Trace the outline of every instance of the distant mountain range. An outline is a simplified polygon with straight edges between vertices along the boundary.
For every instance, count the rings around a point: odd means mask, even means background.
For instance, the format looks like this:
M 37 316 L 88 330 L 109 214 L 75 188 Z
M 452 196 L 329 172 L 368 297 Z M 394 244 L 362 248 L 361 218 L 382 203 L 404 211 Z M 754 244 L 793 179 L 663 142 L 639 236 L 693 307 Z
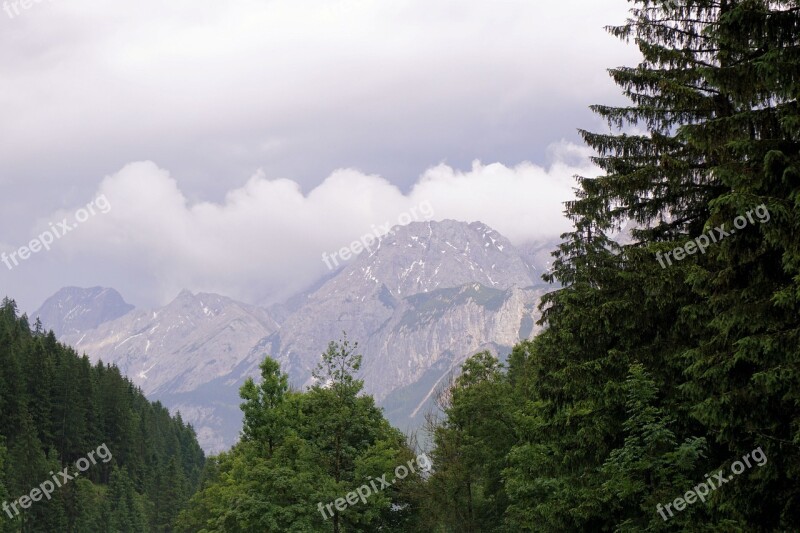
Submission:
M 94 359 L 116 364 L 152 399 L 159 400 L 196 427 L 200 443 L 207 452 L 218 452 L 234 444 L 241 428 L 238 389 L 248 376 L 258 376 L 258 366 L 266 354 L 278 359 L 296 388 L 312 384 L 311 373 L 330 340 L 338 340 L 345 330 L 352 341 L 358 341 L 363 358 L 362 374 L 366 389 L 385 409 L 389 420 L 404 431 L 418 428 L 437 388 L 469 356 L 486 349 L 504 357 L 518 341 L 535 335 L 539 299 L 547 289 L 540 278 L 555 243 L 539 243 L 518 251 L 507 239 L 482 223 L 445 222 L 419 222 L 393 228 L 378 244 L 305 292 L 281 304 L 265 308 L 240 303 L 220 295 L 183 292 L 167 306 L 150 310 L 134 310 L 114 289 L 66 287 L 47 300 L 35 315 L 63 341 Z

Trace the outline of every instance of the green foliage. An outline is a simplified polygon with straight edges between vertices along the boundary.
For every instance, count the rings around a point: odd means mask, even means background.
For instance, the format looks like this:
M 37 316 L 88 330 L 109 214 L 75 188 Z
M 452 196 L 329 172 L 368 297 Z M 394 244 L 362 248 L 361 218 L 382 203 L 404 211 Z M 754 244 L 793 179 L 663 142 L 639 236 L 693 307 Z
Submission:
M 36 326 L 33 333 L 9 300 L 0 309 L 0 413 L 0 497 L 16 493 L 34 476 L 76 458 L 101 438 L 107 438 L 117 464 L 98 469 L 28 517 L 26 526 L 63 530 L 166 531 L 198 481 L 201 487 L 175 522 L 179 531 L 431 531 L 438 532 L 687 531 L 794 531 L 800 529 L 800 109 L 800 5 L 794 0 L 633 0 L 629 20 L 608 32 L 637 46 L 643 59 L 637 66 L 612 68 L 610 74 L 629 101 L 628 105 L 592 107 L 609 125 L 608 132 L 581 132 L 603 175 L 580 178 L 576 199 L 566 205 L 574 227 L 555 251 L 553 270 L 543 277 L 559 287 L 541 300 L 543 333 L 514 347 L 505 367 L 487 351 L 472 356 L 438 398 L 444 419 L 430 419 L 435 471 L 429 476 L 414 474 L 342 510 L 325 511 L 324 506 L 413 459 L 412 451 L 363 390 L 357 344 L 331 342 L 314 374 L 316 385 L 303 392 L 291 391 L 278 363 L 268 358 L 261 365 L 261 382 L 248 380 L 241 389 L 245 422 L 241 443 L 207 462 L 201 479 L 192 432 L 178 419 L 176 428 L 159 406 L 147 405 L 115 369 L 79 359 Z M 744 472 L 668 519 L 658 510 L 758 446 L 769 460 Z M 678 261 L 678 247 L 725 226 L 730 230 L 738 216 L 748 222 Z M 436 315 L 441 303 L 434 296 L 418 296 L 422 310 Z M 492 307 L 496 292 L 462 294 Z M 632 222 L 631 238 L 619 243 L 611 235 Z
M 610 74 L 634 104 L 628 107 L 594 107 L 614 127 L 644 126 L 646 134 L 582 132 L 606 175 L 581 179 L 578 199 L 567 206 L 576 228 L 559 248 L 552 278 L 565 286 L 544 299 L 545 331 L 533 344 L 522 378 L 528 401 L 519 416 L 524 436 L 509 456 L 508 489 L 512 499 L 506 519 L 520 530 L 641 530 L 723 528 L 747 530 L 797 527 L 797 447 L 797 398 L 798 322 L 797 293 L 797 210 L 793 209 L 798 181 L 790 180 L 798 161 L 796 78 L 785 74 L 798 71 L 797 36 L 798 11 L 781 1 L 665 2 L 638 1 L 627 24 L 609 30 L 619 38 L 634 39 L 644 57 L 639 67 L 613 69 Z M 690 508 L 666 524 L 653 512 L 657 502 L 668 502 L 703 479 L 703 474 L 760 445 L 770 449 L 782 468 L 764 468 L 720 489 L 707 504 Z M 769 223 L 754 222 L 712 247 L 663 269 L 652 254 L 672 249 L 763 204 L 772 216 Z M 611 231 L 630 220 L 637 222 L 632 243 L 621 246 L 607 239 Z
M 71 531 L 83 533 L 127 531 L 169 532 L 173 530 L 173 521 L 198 484 L 205 459 L 192 428 L 183 424 L 180 417 L 172 418 L 164 406 L 147 401 L 138 389 L 114 367 L 98 362 L 94 367 L 86 357 L 79 357 L 71 348 L 58 344 L 52 332 L 45 333 L 37 323 L 32 331 L 25 316 L 18 317 L 14 301 L 5 299 L 0 307 L 0 502 L 14 502 L 66 467 L 73 473 L 77 461 L 104 444 L 113 457 L 107 463 L 96 457 L 97 463 L 79 477 L 56 489 L 51 498 L 36 502 L 11 520 L 5 512 L 0 515 L 0 532 L 21 530 L 33 532 Z
M 7 470 L 8 454 L 4 444 L 4 438 L 0 436 L 0 502 L 4 502 L 9 500 L 9 494 L 7 488 Z M 0 517 L 0 533 L 9 533 L 15 530 L 13 524 L 6 520 L 5 517 Z M 0 512 L 4 512 L 1 509 Z
M 201 487 L 179 519 L 177 530 L 191 532 L 238 531 L 278 531 L 297 532 L 322 531 L 369 531 L 387 528 L 392 531 L 411 531 L 417 515 L 421 480 L 418 472 L 341 511 L 324 507 L 387 472 L 391 480 L 395 468 L 414 458 L 399 431 L 390 427 L 371 397 L 361 395 L 363 384 L 356 376 L 362 357 L 345 337 L 341 342 L 331 342 L 314 373 L 317 384 L 304 392 L 288 391 L 286 376 L 274 360 L 267 358 L 261 365 L 261 382 L 247 381 L 241 389 L 245 426 L 242 440 L 231 451 L 209 460 Z
M 564 235 L 548 280 L 561 286 L 542 301 L 544 331 L 532 342 L 520 343 L 509 357 L 509 369 L 493 386 L 512 402 L 489 413 L 468 401 L 469 379 L 461 379 L 452 386 L 446 421 L 436 428 L 436 473 L 430 481 L 440 514 L 430 530 L 492 530 L 479 522 L 483 480 L 490 460 L 479 452 L 487 428 L 507 438 L 495 448 L 505 461 L 501 487 L 488 493 L 507 502 L 501 515 L 510 531 L 767 531 L 800 529 L 800 410 L 800 109 L 798 95 L 800 5 L 795 1 L 729 0 L 633 0 L 629 21 L 608 31 L 622 40 L 635 42 L 643 57 L 640 65 L 609 70 L 631 104 L 592 108 L 610 124 L 608 133 L 581 132 L 604 175 L 580 178 L 577 199 L 566 206 L 575 230 Z M 760 445 L 770 460 L 764 465 L 750 470 L 665 522 L 655 506 L 673 501 L 713 472 Z M 727 237 L 678 261 L 673 250 L 750 212 L 750 220 Z M 632 221 L 631 240 L 622 245 L 609 237 Z M 473 360 L 464 366 L 465 376 L 491 367 Z M 498 420 L 511 420 L 510 430 L 502 432 Z
M 685 529 L 698 528 L 698 524 L 708 524 L 708 517 L 702 506 L 691 507 L 674 518 L 668 527 L 660 515 L 652 513 L 659 503 L 672 501 L 675 497 L 694 485 L 692 475 L 697 472 L 707 449 L 705 439 L 699 437 L 689 438 L 679 445 L 671 428 L 675 421 L 664 413 L 664 409 L 656 406 L 658 391 L 655 383 L 647 374 L 642 364 L 632 364 L 623 389 L 626 400 L 627 417 L 623 423 L 625 438 L 622 446 L 613 450 L 599 471 L 607 479 L 603 484 L 603 504 L 610 514 L 615 517 L 617 531 L 660 531 L 679 526 Z
M 268 357 L 260 364 L 262 383 L 257 387 L 252 379 L 248 377 L 239 394 L 246 401 L 240 405 L 244 414 L 243 436 L 244 440 L 267 444 L 268 452 L 271 457 L 275 446 L 282 438 L 285 421 L 282 417 L 281 407 L 288 389 L 288 376 L 280 372 L 280 364 Z
M 109 488 L 109 498 L 110 508 L 114 510 L 109 519 L 111 531 L 126 533 L 142 533 L 146 531 L 147 520 L 144 500 L 136 491 L 133 483 L 125 468 L 119 469 L 115 468 L 112 473 Z
M 508 503 L 502 476 L 507 454 L 516 438 L 512 416 L 514 403 L 511 386 L 498 361 L 486 351 L 467 359 L 462 368 L 463 372 L 442 398 L 446 420 L 435 428 L 433 433 L 435 449 L 431 456 L 437 469 L 427 482 L 424 514 L 431 530 L 440 525 L 448 531 L 507 531 L 503 525 L 503 516 Z

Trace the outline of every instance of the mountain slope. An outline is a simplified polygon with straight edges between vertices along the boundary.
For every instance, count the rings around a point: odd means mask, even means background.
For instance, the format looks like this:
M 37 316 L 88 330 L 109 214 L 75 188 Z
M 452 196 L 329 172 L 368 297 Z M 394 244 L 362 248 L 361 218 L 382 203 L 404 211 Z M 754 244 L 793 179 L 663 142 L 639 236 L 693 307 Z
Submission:
M 69 334 L 73 334 L 95 328 L 104 323 L 118 318 L 133 310 L 134 306 L 126 303 L 120 294 L 114 289 L 99 287 L 84 289 L 76 287 L 67 287 L 60 290 L 45 301 L 39 309 L 33 315 L 38 316 L 48 329 L 52 329 L 57 337 Z
M 329 341 L 340 337 L 343 331 L 362 348 L 365 390 L 381 402 L 394 391 L 412 386 L 438 367 L 434 386 L 448 372 L 456 368 L 468 356 L 485 349 L 501 352 L 533 334 L 537 302 L 544 290 L 536 271 L 507 239 L 482 223 L 465 223 L 448 220 L 440 222 L 420 222 L 393 228 L 371 252 L 362 254 L 306 298 L 305 303 L 283 323 L 280 330 L 261 342 L 250 354 L 248 373 L 252 373 L 265 353 L 277 358 L 297 386 L 310 386 L 312 371 Z M 424 406 L 433 393 L 430 388 L 422 388 L 394 409 L 391 420 L 402 428 L 417 426 Z
M 199 390 L 208 390 L 207 385 L 233 372 L 241 360 L 260 339 L 276 330 L 278 326 L 266 310 L 212 294 L 193 294 L 184 290 L 174 301 L 159 309 L 133 311 L 115 320 L 105 322 L 94 328 L 63 335 L 63 341 L 96 360 L 113 363 L 151 398 L 161 400 L 174 411 L 180 409 L 185 419 L 194 425 L 204 449 L 216 451 L 230 444 L 237 434 L 241 416 L 235 391 L 226 391 L 229 407 L 224 417 L 214 413 L 201 398 L 188 404 L 179 404 L 172 401 L 175 394 L 188 393 Z M 231 429 L 225 430 L 231 416 L 237 421 Z M 223 440 L 220 434 L 233 435 Z M 44 326 L 51 326 L 43 319 Z
M 111 360 L 125 372 L 148 394 L 170 391 L 186 392 L 231 371 L 239 361 L 242 352 L 246 351 L 261 338 L 279 327 L 264 309 L 236 302 L 228 298 L 212 294 L 193 294 L 184 290 L 169 305 L 156 310 L 136 311 L 120 319 L 103 324 L 91 332 L 64 336 L 65 340 L 77 348 L 105 360 Z
M 339 339 L 345 330 L 352 341 L 359 341 L 365 390 L 386 406 L 389 419 L 402 429 L 417 428 L 438 384 L 468 356 L 487 349 L 503 357 L 517 341 L 535 334 L 536 306 L 545 288 L 538 279 L 539 271 L 504 237 L 482 223 L 448 221 L 414 223 L 392 229 L 375 247 L 284 304 L 265 309 L 239 303 L 219 295 L 182 293 L 163 309 L 133 311 L 118 319 L 65 336 L 65 340 L 92 357 L 117 364 L 149 396 L 180 412 L 196 427 L 199 440 L 207 451 L 219 451 L 235 443 L 241 424 L 238 389 L 247 377 L 258 377 L 258 365 L 267 354 L 277 359 L 296 388 L 312 384 L 311 373 L 330 340 Z

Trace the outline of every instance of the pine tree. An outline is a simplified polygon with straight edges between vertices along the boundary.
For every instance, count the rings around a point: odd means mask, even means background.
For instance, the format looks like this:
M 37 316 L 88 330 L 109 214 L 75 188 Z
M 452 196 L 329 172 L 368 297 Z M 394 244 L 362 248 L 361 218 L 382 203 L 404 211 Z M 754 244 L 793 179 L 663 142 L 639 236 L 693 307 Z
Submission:
M 614 36 L 635 42 L 644 57 L 639 65 L 609 71 L 632 105 L 593 107 L 613 127 L 609 133 L 582 133 L 604 175 L 580 178 L 577 199 L 566 206 L 576 228 L 563 238 L 550 279 L 564 285 L 543 299 L 543 324 L 549 328 L 532 343 L 522 381 L 529 397 L 519 417 L 523 439 L 510 453 L 507 489 L 511 499 L 507 522 L 519 530 L 614 529 L 623 518 L 609 513 L 603 487 L 614 450 L 625 450 L 624 432 L 628 419 L 623 393 L 629 368 L 638 361 L 660 392 L 650 407 L 671 417 L 676 442 L 705 437 L 709 454 L 696 462 L 695 479 L 762 444 L 777 462 L 725 486 L 706 507 L 712 523 L 745 529 L 795 528 L 798 524 L 797 508 L 798 440 L 798 272 L 798 117 L 797 90 L 800 11 L 796 3 L 753 0 L 636 0 L 627 23 L 609 30 Z M 723 239 L 716 229 L 761 207 L 771 213 L 771 223 L 752 220 Z M 701 254 L 697 246 L 683 258 L 677 248 L 710 232 L 715 236 Z M 629 244 L 619 245 L 609 237 L 628 221 L 637 225 Z M 647 468 L 659 468 L 654 455 Z
M 79 357 L 74 351 L 59 344 L 52 332 L 44 333 L 40 327 L 31 331 L 25 318 L 17 318 L 15 304 L 7 298 L 0 309 L 0 473 L 0 496 L 21 497 L 65 468 L 74 473 L 75 460 L 87 458 L 91 452 L 97 463 L 76 478 L 56 488 L 50 499 L 45 497 L 26 508 L 16 505 L 21 515 L 0 525 L 0 531 L 7 529 L 29 531 L 111 531 L 111 522 L 119 518 L 120 523 L 134 520 L 132 527 L 137 530 L 140 518 L 144 528 L 157 521 L 153 514 L 152 498 L 165 497 L 173 508 L 163 510 L 166 523 L 179 512 L 188 496 L 197 486 L 204 459 L 193 430 L 178 418 L 173 419 L 163 406 L 149 403 L 137 389 L 114 368 L 99 363 L 92 367 L 87 357 Z M 106 488 L 115 465 L 126 468 L 126 478 L 133 490 L 122 507 L 125 517 L 115 517 L 117 511 L 110 504 Z M 173 492 L 163 495 L 150 491 L 154 469 L 167 464 L 164 473 L 175 481 Z M 154 420 L 155 430 L 146 424 L 145 420 Z M 102 458 L 99 453 L 101 444 L 106 446 Z
M 6 472 L 6 467 L 8 459 L 8 453 L 5 445 L 4 438 L 0 435 L 0 504 L 7 502 L 11 500 L 10 495 L 6 487 L 8 483 Z M 0 509 L 0 533 L 10 533 L 16 529 L 12 521 L 12 518 L 7 516 L 4 510 Z
M 147 530 L 146 526 L 147 522 L 143 503 L 133 484 L 125 468 L 115 469 L 112 473 L 109 488 L 109 506 L 111 510 L 109 522 L 112 531 L 122 533 L 143 533 Z

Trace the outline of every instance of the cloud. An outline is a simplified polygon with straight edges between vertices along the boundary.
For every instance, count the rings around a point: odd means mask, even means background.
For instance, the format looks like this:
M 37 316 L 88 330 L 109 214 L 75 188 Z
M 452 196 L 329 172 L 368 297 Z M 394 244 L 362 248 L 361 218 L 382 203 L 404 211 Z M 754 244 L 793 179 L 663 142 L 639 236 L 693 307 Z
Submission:
M 28 240 L 35 220 L 50 222 L 56 211 L 72 212 L 97 194 L 97 177 L 112 174 L 102 186 L 119 192 L 112 213 L 94 218 L 56 243 L 58 251 L 38 255 L 22 268 L 0 273 L 0 291 L 19 299 L 29 310 L 63 284 L 115 286 L 136 304 L 162 302 L 180 287 L 217 289 L 253 302 L 317 276 L 321 252 L 334 250 L 427 195 L 438 198 L 437 217 L 480 219 L 516 239 L 557 228 L 562 205 L 545 203 L 571 188 L 571 167 L 581 167 L 580 157 L 546 151 L 553 138 L 577 141 L 576 128 L 603 128 L 587 109 L 590 104 L 622 101 L 605 68 L 637 62 L 636 50 L 607 35 L 602 26 L 623 21 L 629 5 L 622 0 L 504 1 L 345 0 L 123 1 L 114 4 L 85 0 L 40 2 L 11 20 L 0 12 L 0 138 L 0 249 L 13 251 Z M 131 161 L 157 161 L 155 165 L 124 167 Z
M 571 198 L 575 173 L 593 173 L 584 149 L 562 142 L 554 148 L 560 156 L 547 169 L 527 162 L 512 168 L 498 163 L 485 165 L 476 161 L 469 170 L 461 171 L 444 164 L 428 169 L 406 195 L 382 177 L 347 168 L 335 171 L 305 196 L 297 183 L 286 179 L 269 179 L 259 171 L 241 187 L 228 192 L 223 202 L 190 202 L 172 176 L 152 162 L 132 163 L 102 181 L 96 195 L 104 195 L 112 206 L 108 213 L 93 217 L 56 244 L 53 254 L 64 254 L 61 271 L 95 272 L 98 279 L 119 278 L 138 286 L 135 294 L 149 303 L 164 303 L 182 289 L 217 292 L 251 302 L 284 297 L 321 277 L 327 270 L 321 260 L 322 253 L 336 251 L 377 226 L 396 222 L 401 214 L 425 202 L 431 205 L 434 220 L 450 219 L 485 222 L 517 243 L 555 237 L 570 227 L 562 215 L 563 202 Z M 45 220 L 60 220 L 81 206 L 55 213 Z M 32 234 L 47 226 L 43 220 Z
M 381 224 L 395 224 L 401 214 L 424 203 L 431 205 L 434 220 L 450 219 L 485 222 L 517 243 L 554 238 L 570 227 L 563 215 L 563 202 L 572 197 L 573 175 L 594 173 L 584 149 L 562 142 L 552 148 L 557 157 L 547 169 L 527 162 L 513 167 L 475 162 L 469 170 L 460 170 L 441 164 L 425 171 L 406 194 L 382 177 L 348 169 L 337 170 L 305 195 L 296 181 L 267 178 L 262 171 L 255 174 L 244 185 L 228 192 L 223 202 L 189 201 L 169 172 L 150 162 L 134 162 L 102 180 L 95 195 L 104 195 L 112 207 L 107 213 L 94 216 L 56 243 L 47 260 L 59 267 L 50 274 L 50 283 L 70 284 L 70 273 L 77 271 L 129 287 L 127 297 L 140 304 L 165 303 L 181 289 L 216 292 L 254 303 L 284 297 L 327 273 L 321 254 L 334 252 Z M 69 217 L 81 205 L 54 213 L 32 228 L 34 236 L 52 222 Z
M 9 213 L 44 215 L 66 198 L 76 199 L 89 194 L 95 178 L 136 160 L 154 160 L 179 177 L 187 197 L 220 199 L 231 186 L 218 180 L 223 175 L 239 180 L 261 167 L 271 176 L 290 177 L 306 189 L 317 185 L 331 168 L 352 167 L 378 173 L 407 190 L 417 171 L 435 160 L 465 168 L 473 158 L 515 164 L 524 160 L 541 161 L 541 152 L 552 139 L 575 138 L 575 128 L 592 125 L 588 105 L 607 102 L 619 94 L 604 69 L 625 62 L 632 51 L 604 32 L 603 25 L 623 21 L 627 4 L 621 0 L 541 2 L 506 0 L 500 2 L 399 0 L 391 3 L 374 0 L 238 0 L 231 2 L 200 0 L 99 2 L 84 0 L 43 1 L 12 20 L 0 14 L 0 107 L 3 111 L 0 181 L 14 199 L 0 198 L 0 239 L 8 239 Z

